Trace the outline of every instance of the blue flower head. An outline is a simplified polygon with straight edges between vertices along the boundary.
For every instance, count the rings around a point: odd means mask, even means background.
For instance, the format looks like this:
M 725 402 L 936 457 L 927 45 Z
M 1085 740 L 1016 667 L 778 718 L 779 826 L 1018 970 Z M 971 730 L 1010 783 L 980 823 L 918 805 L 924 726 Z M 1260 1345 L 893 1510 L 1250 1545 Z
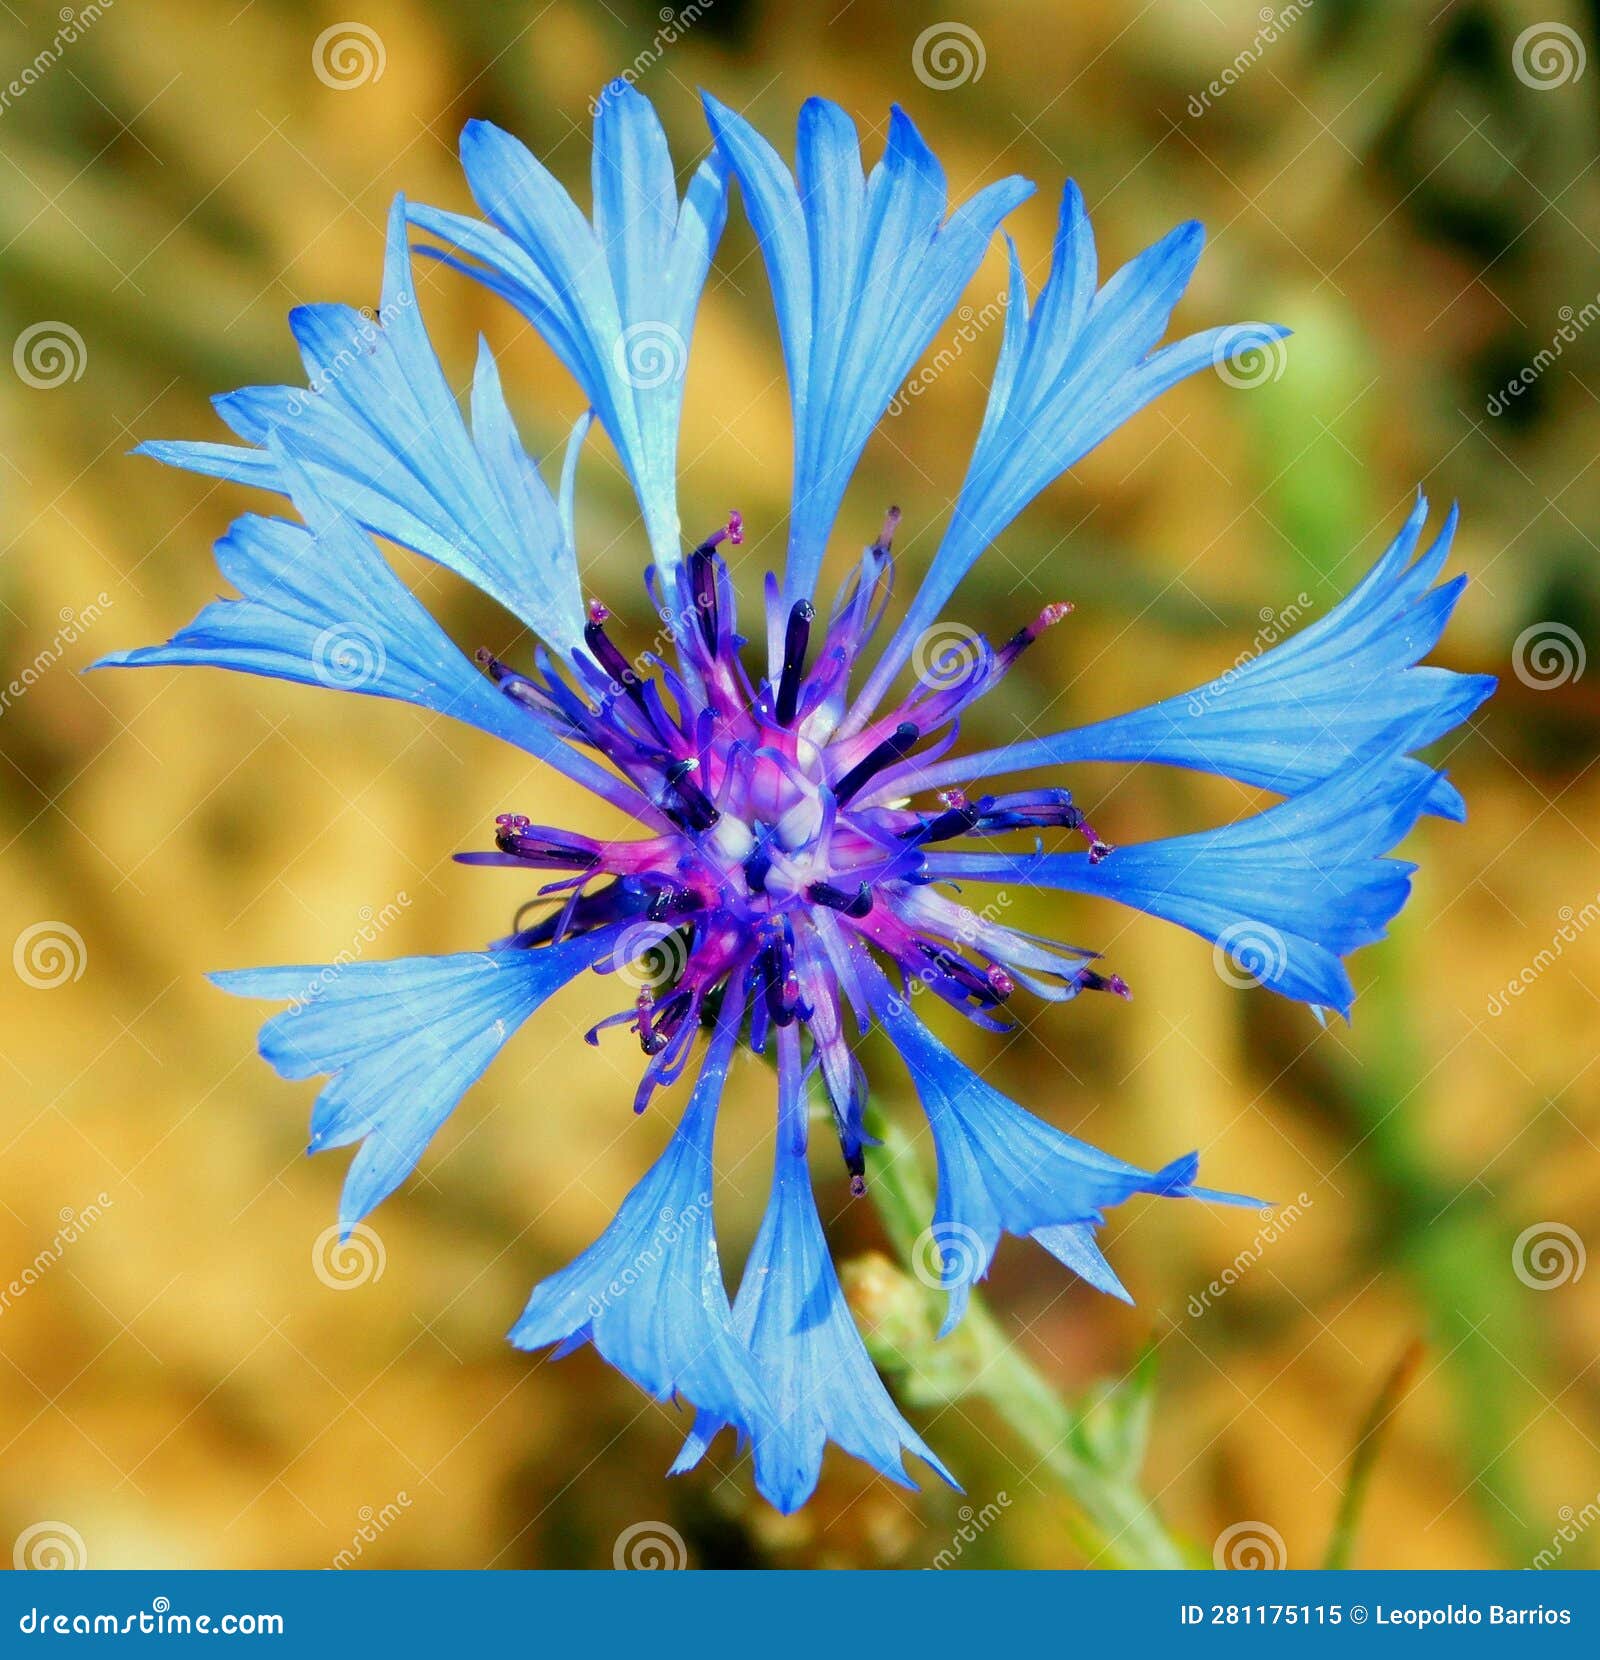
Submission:
M 1425 502 L 1347 599 L 1304 630 L 1205 686 L 1117 718 L 962 757 L 954 752 L 961 719 L 1070 608 L 1052 604 L 997 643 L 940 622 L 967 571 L 1045 487 L 1180 378 L 1277 341 L 1280 328 L 1237 324 L 1161 343 L 1201 251 L 1201 227 L 1184 224 L 1102 282 L 1082 195 L 1066 186 L 1048 279 L 1032 297 L 1013 246 L 1004 337 L 969 470 L 920 587 L 866 673 L 890 603 L 894 510 L 830 604 L 816 590 L 847 484 L 871 433 L 962 295 L 1002 221 L 1032 187 L 1009 178 L 950 211 L 941 165 L 900 110 L 870 172 L 848 115 L 820 99 L 802 109 L 794 167 L 731 108 L 706 100 L 714 147 L 680 196 L 664 133 L 647 100 L 619 82 L 598 101 L 590 216 L 521 144 L 486 122 L 468 124 L 461 161 L 483 218 L 395 202 L 378 318 L 335 304 L 291 313 L 308 385 L 246 388 L 216 402 L 239 443 L 146 444 L 163 461 L 287 496 L 299 519 L 243 516 L 217 546 L 219 565 L 240 596 L 211 604 L 168 644 L 117 654 L 115 665 L 205 664 L 404 699 L 514 743 L 629 816 L 633 833 L 613 840 L 503 812 L 490 849 L 460 856 L 537 880 L 543 913 L 482 952 L 391 962 L 239 971 L 215 977 L 231 993 L 294 1003 L 262 1028 L 261 1053 L 286 1077 L 328 1076 L 312 1115 L 312 1149 L 355 1145 L 340 1213 L 349 1228 L 405 1180 L 462 1094 L 545 998 L 588 969 L 613 977 L 645 1060 L 635 1106 L 692 1071 L 688 1104 L 666 1149 L 592 1247 L 535 1290 L 511 1337 L 523 1349 L 593 1347 L 646 1390 L 696 1411 L 677 1469 L 694 1465 L 725 1426 L 752 1445 L 757 1486 L 783 1511 L 806 1502 L 830 1441 L 900 1482 L 908 1451 L 950 1479 L 875 1374 L 843 1296 L 810 1184 L 808 1097 L 823 1099 L 854 1191 L 870 1169 L 861 1033 L 887 1034 L 927 1115 L 939 1166 L 934 1232 L 952 1326 L 1004 1234 L 1027 1235 L 1092 1285 L 1126 1296 L 1095 1240 L 1107 1208 L 1140 1193 L 1230 1199 L 1197 1187 L 1194 1156 L 1144 1171 L 1070 1138 L 969 1072 L 923 1020 L 939 1001 L 996 1031 L 1019 992 L 1056 1003 L 1128 987 L 1087 952 L 997 922 L 984 884 L 1072 889 L 1171 920 L 1234 954 L 1262 985 L 1320 1011 L 1352 1006 L 1346 956 L 1382 936 L 1407 897 L 1412 866 L 1387 856 L 1423 812 L 1460 819 L 1461 797 L 1415 753 L 1468 717 L 1493 682 L 1418 664 L 1439 639 L 1466 579 L 1440 582 L 1455 515 L 1423 549 Z M 794 411 L 794 485 L 784 572 L 768 579 L 757 660 L 746 646 L 728 554 L 743 538 L 739 515 L 685 550 L 674 495 L 684 358 L 735 180 L 767 263 Z M 407 244 L 411 230 L 530 319 L 589 402 L 553 484 L 528 455 L 485 347 L 463 410 L 423 330 Z M 1180 837 L 1113 847 L 1059 782 L 986 789 L 986 780 L 1079 761 L 1162 762 L 1237 780 L 1282 798 L 1254 815 Z M 664 648 L 630 660 L 610 611 L 582 594 L 572 514 L 576 472 L 591 418 L 605 429 L 637 494 L 653 560 L 644 577 Z M 775 1058 L 777 1107 L 770 1204 L 730 1303 L 713 1222 L 713 1140 L 722 1085 L 741 1045 Z M 391 539 L 468 579 L 517 616 L 536 643 L 520 663 L 465 657 L 395 575 L 373 538 Z

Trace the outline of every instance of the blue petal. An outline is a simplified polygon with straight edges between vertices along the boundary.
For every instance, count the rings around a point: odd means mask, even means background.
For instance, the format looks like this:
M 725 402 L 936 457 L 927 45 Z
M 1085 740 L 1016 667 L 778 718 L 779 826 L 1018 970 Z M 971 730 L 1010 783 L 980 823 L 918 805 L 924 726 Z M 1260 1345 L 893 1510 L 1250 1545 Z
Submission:
M 410 208 L 411 223 L 451 245 L 465 260 L 441 256 L 508 300 L 532 321 L 582 388 L 615 445 L 638 497 L 656 561 L 668 566 L 680 558 L 675 469 L 687 354 L 701 291 L 726 218 L 726 177 L 722 161 L 713 155 L 698 169 L 680 205 L 665 134 L 647 99 L 619 80 L 597 100 L 593 162 L 594 223 L 590 223 L 564 188 L 520 142 L 486 121 L 469 121 L 461 138 L 461 162 L 474 198 L 490 223 L 422 205 Z
M 985 1277 L 1002 1233 L 1032 1237 L 1096 1287 L 1128 1300 L 1092 1238 L 1106 1208 L 1141 1192 L 1176 1197 L 1206 1197 L 1243 1205 L 1260 1203 L 1235 1195 L 1216 1194 L 1193 1186 L 1199 1158 L 1192 1153 L 1153 1173 L 1128 1164 L 1054 1128 L 995 1090 L 940 1043 L 880 977 L 877 1012 L 906 1063 L 934 1136 L 938 1167 L 938 1191 L 930 1239 L 939 1256 L 940 1281 L 951 1295 L 943 1331 L 947 1334 L 961 1319 L 972 1284 Z
M 1077 761 L 1157 761 L 1217 774 L 1290 796 L 1328 777 L 1397 723 L 1411 722 L 1414 748 L 1436 741 L 1469 716 L 1495 688 L 1495 678 L 1415 666 L 1436 644 L 1461 594 L 1465 576 L 1434 588 L 1456 527 L 1454 508 L 1427 552 L 1411 560 L 1428 511 L 1421 497 L 1407 523 L 1372 570 L 1337 607 L 1281 643 L 1235 666 L 1204 686 L 1111 720 L 965 758 L 958 767 L 962 780 L 1031 767 Z M 1464 806 L 1447 779 L 1408 759 L 1399 764 L 1406 778 L 1432 777 L 1427 810 L 1452 818 L 1464 817 Z
M 218 567 L 243 597 L 213 602 L 168 643 L 106 655 L 94 667 L 205 665 L 406 701 L 458 719 L 526 750 L 632 815 L 658 823 L 658 816 L 638 792 L 552 734 L 531 711 L 507 698 L 470 664 L 390 568 L 363 530 L 320 496 L 303 465 L 272 436 L 266 451 L 307 524 L 245 515 L 216 545 Z
M 1398 765 L 1414 739 L 1408 723 L 1385 732 L 1362 755 L 1304 793 L 1223 828 L 1117 848 L 1098 865 L 1074 853 L 929 855 L 929 876 L 1039 885 L 1104 896 L 1187 927 L 1232 954 L 1258 982 L 1291 998 L 1349 1013 L 1355 994 L 1341 957 L 1381 938 L 1409 895 L 1413 865 L 1383 856 L 1405 837 L 1429 801 L 1434 776 L 1427 768 Z
M 250 387 L 216 400 L 218 411 L 239 437 L 263 447 L 272 432 L 297 455 L 325 499 L 367 527 L 451 569 L 490 594 L 563 656 L 582 643 L 584 617 L 570 513 L 562 512 L 519 440 L 488 348 L 481 346 L 473 387 L 471 433 L 426 334 L 419 310 L 406 243 L 406 204 L 399 197 L 390 214 L 382 307 L 377 319 L 343 304 L 306 305 L 292 311 L 289 321 L 305 364 L 309 387 Z M 139 451 L 203 474 L 290 493 L 283 470 L 269 451 L 204 443 L 151 442 Z
M 784 607 L 813 594 L 823 553 L 851 474 L 874 427 L 972 278 L 1001 219 L 1033 190 L 1019 177 L 997 182 L 969 200 L 945 221 L 947 190 L 942 169 L 903 110 L 893 109 L 884 157 L 869 177 L 863 177 L 857 129 L 841 108 L 822 99 L 810 99 L 801 112 L 794 176 L 768 142 L 738 114 L 707 95 L 707 116 L 719 146 L 738 181 L 767 264 L 788 371 L 794 415 L 794 480 Z
M 1154 351 L 1198 261 L 1204 234 L 1199 223 L 1185 223 L 1119 270 L 1096 294 L 1094 241 L 1080 191 L 1070 181 L 1064 192 L 1050 275 L 1031 313 L 1015 256 L 1002 356 L 971 463 L 949 525 L 920 592 L 862 691 L 854 726 L 871 711 L 977 558 L 1043 489 L 1176 381 L 1205 367 L 1267 347 L 1288 332 L 1276 325 L 1249 324 L 1214 330 Z
M 291 1000 L 293 1007 L 269 1020 L 260 1031 L 260 1054 L 286 1079 L 332 1074 L 312 1110 L 310 1152 L 362 1142 L 345 1181 L 338 1220 L 348 1231 L 409 1176 L 432 1137 L 511 1035 L 548 997 L 611 950 L 619 930 L 603 930 L 550 947 L 373 962 L 256 969 L 212 974 L 213 983 L 236 996 Z
M 780 1030 L 780 1113 L 771 1199 L 745 1269 L 733 1311 L 734 1327 L 750 1352 L 771 1399 L 772 1413 L 753 1427 L 757 1487 L 785 1515 L 799 1509 L 816 1490 L 826 1443 L 831 1441 L 898 1484 L 910 1486 L 901 1458 L 907 1451 L 924 1460 L 953 1487 L 955 1480 L 899 1413 L 871 1363 L 837 1279 L 812 1192 L 805 1151 L 805 1125 L 798 1045 L 794 1027 Z M 726 1422 L 702 1411 L 672 1471 L 677 1474 L 698 1464 Z
M 712 1215 L 712 1146 L 717 1107 L 737 1037 L 741 1013 L 731 996 L 688 1106 L 666 1150 L 626 1199 L 599 1239 L 575 1261 L 537 1287 L 509 1337 L 517 1347 L 530 1350 L 558 1344 L 562 1355 L 589 1341 L 607 1361 L 660 1401 L 678 1394 L 720 1422 L 732 1423 L 744 1436 L 771 1413 L 770 1401 L 735 1330 L 722 1277 Z

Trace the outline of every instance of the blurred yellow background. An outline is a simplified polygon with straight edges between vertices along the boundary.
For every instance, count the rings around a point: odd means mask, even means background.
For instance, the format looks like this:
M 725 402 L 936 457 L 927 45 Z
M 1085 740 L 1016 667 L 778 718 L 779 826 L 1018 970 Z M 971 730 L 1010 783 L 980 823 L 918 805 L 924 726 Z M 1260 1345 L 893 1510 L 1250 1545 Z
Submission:
M 1044 275 L 1061 179 L 1082 181 L 1107 271 L 1186 216 L 1206 220 L 1210 244 L 1177 325 L 1275 319 L 1295 328 L 1282 376 L 1238 389 L 1209 373 L 1179 387 L 1046 494 L 967 583 L 954 614 L 1002 635 L 1056 597 L 1077 603 L 967 735 L 1002 738 L 1009 712 L 1076 722 L 1204 683 L 1303 592 L 1316 616 L 1352 584 L 1403 521 L 1416 486 L 1464 508 L 1454 565 L 1474 578 L 1440 660 L 1504 677 L 1500 693 L 1448 752 L 1471 822 L 1425 821 L 1406 850 L 1423 868 L 1392 941 L 1357 958 L 1351 1028 L 1224 982 L 1203 943 L 1149 920 L 1051 899 L 1037 916 L 1105 952 L 1136 993 L 1031 1015 L 990 1076 L 1059 1124 L 1140 1162 L 1201 1147 L 1208 1180 L 1298 1206 L 1269 1240 L 1253 1213 L 1136 1202 L 1112 1219 L 1107 1247 L 1138 1306 L 1101 1299 L 1012 1241 L 988 1287 L 994 1316 L 1066 1396 L 1123 1373 L 1152 1341 L 1159 1375 L 1143 1489 L 1201 1554 L 1241 1522 L 1272 1530 L 1294 1567 L 1321 1559 L 1363 1415 L 1408 1344 L 1427 1346 L 1379 1457 L 1353 1560 L 1375 1566 L 1600 1565 L 1600 1266 L 1581 1271 L 1600 1235 L 1597 695 L 1583 658 L 1595 634 L 1600 368 L 1600 160 L 1593 10 L 1559 4 L 1188 4 L 711 0 L 676 10 L 644 4 L 110 3 L 62 12 L 33 0 L 1 20 L 0 178 L 0 474 L 5 486 L 0 724 L 3 1164 L 0 1168 L 0 1544 L 46 1521 L 72 1530 L 92 1566 L 608 1566 L 619 1534 L 644 1518 L 669 1524 L 698 1565 L 930 1565 L 968 1525 L 961 1565 L 1081 1564 L 1068 1496 L 983 1401 L 912 1412 L 968 1490 L 901 1493 L 839 1457 L 804 1514 L 775 1518 L 726 1448 L 694 1477 L 664 1480 L 684 1423 L 584 1353 L 556 1364 L 502 1342 L 531 1284 L 586 1245 L 660 1146 L 670 1111 L 628 1111 L 639 1058 L 620 1033 L 594 1052 L 577 1035 L 616 1000 L 603 985 L 578 984 L 514 1042 L 373 1224 L 367 1260 L 329 1264 L 343 1156 L 301 1157 L 312 1086 L 280 1081 L 253 1053 L 261 1007 L 228 1000 L 202 979 L 208 968 L 471 949 L 500 932 L 525 893 L 513 877 L 452 866 L 505 809 L 586 825 L 594 810 L 512 751 L 407 708 L 204 671 L 81 676 L 102 652 L 166 638 L 221 586 L 208 549 L 236 513 L 273 504 L 125 455 L 145 436 L 223 437 L 209 394 L 301 377 L 283 317 L 308 299 L 375 303 L 391 196 L 468 208 L 453 145 L 471 115 L 514 130 L 587 200 L 589 98 L 629 65 L 689 165 L 707 146 L 694 89 L 708 86 L 787 147 L 801 99 L 824 92 L 881 135 L 890 101 L 904 103 L 945 162 L 955 196 L 1014 170 L 1042 186 L 1010 223 L 1035 287 Z M 789 415 L 765 278 L 737 200 L 696 334 L 683 445 L 685 527 L 746 513 L 745 596 L 783 544 Z M 859 547 L 890 500 L 904 506 L 902 594 L 927 559 L 975 433 L 999 331 L 982 320 L 1004 277 L 997 250 L 973 286 L 971 335 L 873 442 L 841 523 L 840 549 Z M 456 385 L 487 332 L 528 442 L 549 453 L 580 405 L 523 321 L 447 270 L 418 266 L 426 316 Z M 1182 774 L 1101 770 L 1072 782 L 1112 840 L 1139 840 L 1236 811 L 1238 792 Z M 770 1082 L 745 1061 L 730 1090 L 719 1230 L 736 1265 L 764 1198 Z M 586 463 L 580 520 L 591 586 L 628 617 L 645 542 L 610 458 Z M 462 644 L 503 643 L 504 619 L 434 567 L 405 567 Z M 817 1160 L 840 1258 L 887 1250 L 880 1224 Z

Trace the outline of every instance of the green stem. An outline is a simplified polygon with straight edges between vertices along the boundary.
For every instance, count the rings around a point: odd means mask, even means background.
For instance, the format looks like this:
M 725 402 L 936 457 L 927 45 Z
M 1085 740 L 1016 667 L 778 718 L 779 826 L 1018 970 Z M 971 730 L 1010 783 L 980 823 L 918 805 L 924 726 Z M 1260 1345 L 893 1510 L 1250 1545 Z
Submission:
M 1127 1568 L 1175 1569 L 1196 1565 L 1165 1528 L 1154 1505 L 1139 1489 L 1137 1464 L 1143 1425 L 1130 1448 L 1125 1432 L 1113 1434 L 1107 1390 L 1096 1391 L 1080 1405 L 1070 1404 L 1016 1347 L 974 1293 L 960 1330 L 960 1345 L 918 1368 L 924 1400 L 983 1397 L 1068 1493 L 1081 1516 L 1074 1528 L 1075 1540 L 1091 1563 Z M 895 1126 L 876 1124 L 883 1144 L 868 1185 L 895 1248 L 905 1263 L 915 1264 L 917 1244 L 933 1211 L 933 1197 L 909 1137 Z M 1135 1391 L 1137 1404 L 1149 1382 L 1143 1367 L 1121 1387 Z M 883 1357 L 887 1365 L 910 1363 L 902 1350 Z M 911 1393 L 917 1394 L 916 1378 L 907 1378 Z
M 1419 1339 L 1408 1346 L 1383 1383 L 1360 1430 L 1350 1462 L 1349 1473 L 1323 1565 L 1327 1569 L 1338 1570 L 1348 1568 L 1358 1525 L 1378 1456 L 1390 1420 L 1413 1383 L 1425 1349 Z

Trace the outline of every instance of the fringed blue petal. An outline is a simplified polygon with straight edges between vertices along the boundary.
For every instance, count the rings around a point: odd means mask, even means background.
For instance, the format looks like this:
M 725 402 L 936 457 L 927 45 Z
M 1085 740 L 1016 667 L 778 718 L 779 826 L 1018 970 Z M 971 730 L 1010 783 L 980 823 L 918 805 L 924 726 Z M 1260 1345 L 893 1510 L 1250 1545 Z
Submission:
M 527 1351 L 557 1344 L 564 1355 L 587 1341 L 611 1364 L 660 1401 L 679 1395 L 716 1420 L 734 1425 L 743 1437 L 771 1415 L 771 1400 L 734 1328 L 722 1276 L 712 1214 L 712 1148 L 717 1108 L 744 1012 L 730 995 L 689 1104 L 667 1148 L 626 1199 L 599 1239 L 570 1265 L 536 1287 L 509 1339 Z
M 461 162 L 473 195 L 489 223 L 422 205 L 409 209 L 412 224 L 447 243 L 464 259 L 440 256 L 485 284 L 528 316 L 578 382 L 619 452 L 638 498 L 655 559 L 665 567 L 681 557 L 675 470 L 687 356 L 701 291 L 726 218 L 726 177 L 722 160 L 713 154 L 696 172 L 680 205 L 666 136 L 647 98 L 617 80 L 597 99 L 593 161 L 594 220 L 591 224 L 562 185 L 520 142 L 486 121 L 469 121 L 461 138 Z
M 792 1026 L 779 1032 L 780 1109 L 771 1197 L 734 1303 L 734 1326 L 749 1351 L 771 1399 L 771 1414 L 753 1427 L 757 1487 L 785 1515 L 799 1509 L 816 1489 L 826 1444 L 831 1441 L 893 1481 L 911 1487 L 901 1458 L 907 1451 L 922 1459 L 954 1487 L 954 1478 L 899 1413 L 872 1364 L 844 1298 L 817 1211 L 806 1161 L 804 1108 L 797 1032 Z M 698 1464 L 726 1422 L 702 1411 L 672 1470 L 678 1474 Z
M 481 345 L 471 398 L 470 432 L 421 322 L 406 240 L 406 201 L 398 197 L 390 214 L 381 312 L 376 317 L 343 304 L 306 305 L 291 311 L 290 324 L 305 364 L 309 386 L 250 387 L 215 400 L 224 421 L 250 445 L 266 446 L 270 433 L 295 454 L 326 501 L 371 529 L 455 571 L 517 615 L 536 635 L 565 656 L 581 644 L 584 619 L 570 512 L 563 512 L 518 438 L 489 349 Z M 289 482 L 270 449 L 157 440 L 139 446 L 139 452 L 201 473 L 289 494 Z
M 96 668 L 177 665 L 213 666 L 296 682 L 406 701 L 465 722 L 535 755 L 631 815 L 659 823 L 659 816 L 636 790 L 555 736 L 529 709 L 505 697 L 471 665 L 383 559 L 365 531 L 319 493 L 305 465 L 272 435 L 263 453 L 271 460 L 306 525 L 246 514 L 216 545 L 217 566 L 242 597 L 214 601 L 166 645 L 132 649 L 100 658 Z
M 347 1232 L 409 1176 L 430 1140 L 512 1034 L 547 998 L 611 950 L 619 931 L 612 928 L 548 947 L 371 962 L 243 970 L 212 974 L 213 983 L 236 996 L 292 1001 L 293 1007 L 267 1021 L 260 1032 L 259 1053 L 286 1079 L 332 1074 L 313 1108 L 309 1152 L 362 1143 L 345 1180 L 338 1221 Z
M 1037 885 L 1100 895 L 1185 926 L 1231 954 L 1254 979 L 1283 995 L 1348 1015 L 1355 993 L 1341 958 L 1381 938 L 1409 895 L 1412 864 L 1384 857 L 1408 833 L 1430 799 L 1434 775 L 1427 768 L 1398 765 L 1414 741 L 1411 727 L 1404 723 L 1385 733 L 1352 762 L 1302 794 L 1230 825 L 1180 837 L 1118 847 L 1097 865 L 1078 853 L 930 855 L 926 866 L 931 877 Z
M 717 143 L 738 180 L 767 265 L 788 372 L 794 413 L 795 464 L 784 608 L 813 595 L 823 554 L 851 474 L 873 429 L 972 277 L 1000 221 L 1034 189 L 1026 179 L 1009 178 L 986 188 L 945 219 L 948 196 L 943 170 L 903 110 L 893 109 L 884 156 L 868 177 L 863 175 L 857 128 L 841 108 L 822 99 L 810 99 L 801 110 L 794 175 L 767 141 L 738 114 L 707 95 L 705 108 Z
M 985 1276 L 1002 1233 L 1033 1237 L 1095 1287 L 1128 1300 L 1093 1238 L 1104 1209 L 1139 1193 L 1176 1197 L 1204 1197 L 1242 1205 L 1260 1202 L 1194 1187 L 1199 1156 L 1191 1154 L 1153 1172 L 1127 1164 L 1054 1128 L 1001 1094 L 965 1065 L 912 1014 L 908 1000 L 894 993 L 880 976 L 875 1003 L 886 1030 L 907 1065 L 933 1133 L 938 1167 L 938 1189 L 930 1240 L 938 1252 L 940 1281 L 950 1298 L 942 1335 L 953 1329 L 964 1313 L 971 1286 Z
M 949 526 L 920 591 L 864 688 L 853 720 L 859 723 L 874 707 L 974 562 L 1041 491 L 1174 382 L 1205 367 L 1267 348 L 1288 331 L 1272 324 L 1238 324 L 1154 350 L 1191 277 L 1204 240 L 1199 223 L 1183 224 L 1122 268 L 1096 293 L 1096 258 L 1090 223 L 1077 185 L 1069 182 L 1064 193 L 1050 275 L 1030 314 L 1025 283 L 1013 248 L 1011 294 L 1001 359 L 971 463 Z
M 1377 564 L 1336 608 L 1286 639 L 1187 693 L 1093 725 L 963 758 L 958 769 L 962 780 L 1039 766 L 1081 761 L 1162 762 L 1205 771 L 1292 796 L 1324 780 L 1396 724 L 1411 723 L 1413 748 L 1438 740 L 1465 719 L 1494 691 L 1495 678 L 1415 665 L 1435 646 L 1463 590 L 1465 576 L 1432 587 L 1447 556 L 1456 524 L 1454 508 L 1428 550 L 1412 561 L 1428 510 L 1421 496 L 1407 523 Z M 1464 804 L 1447 779 L 1411 759 L 1398 763 L 1406 779 L 1432 778 L 1426 810 L 1456 820 L 1464 816 Z M 935 773 L 921 787 L 941 782 Z

